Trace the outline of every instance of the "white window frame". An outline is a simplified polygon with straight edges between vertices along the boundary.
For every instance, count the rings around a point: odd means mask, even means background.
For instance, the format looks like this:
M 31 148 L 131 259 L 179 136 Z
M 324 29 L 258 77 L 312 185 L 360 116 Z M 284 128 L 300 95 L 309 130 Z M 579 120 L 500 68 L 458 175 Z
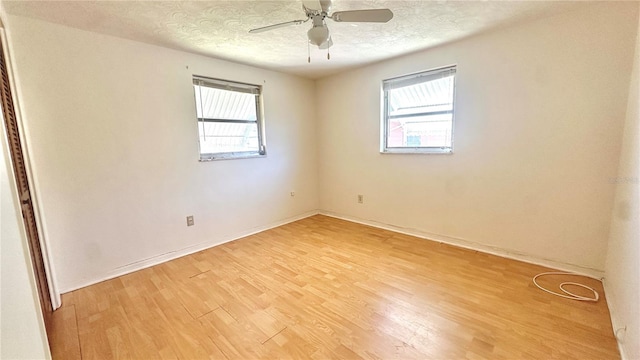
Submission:
M 456 104 L 455 100 L 456 94 L 456 64 L 448 66 L 388 79 L 382 80 L 382 102 L 381 131 L 380 152 L 391 154 L 453 154 L 455 119 L 455 110 Z M 451 137 L 450 146 L 446 147 L 419 146 L 413 147 L 406 146 L 400 147 L 388 147 L 389 120 L 389 102 L 388 91 L 390 90 L 404 87 L 434 80 L 453 75 L 453 92 L 451 116 Z M 437 114 L 428 112 L 420 115 Z
M 257 123 L 258 147 L 258 151 L 223 152 L 211 153 L 202 153 L 200 143 L 200 129 L 198 129 L 198 147 L 200 156 L 199 161 L 203 162 L 217 160 L 235 159 L 259 157 L 266 157 L 266 144 L 264 130 L 264 126 L 262 86 L 258 85 L 219 79 L 193 75 L 193 85 L 197 85 L 203 87 L 207 87 L 237 92 L 254 94 L 256 97 L 256 121 L 246 120 L 212 119 L 198 118 L 196 108 L 196 117 L 198 128 L 203 122 L 226 123 Z M 194 97 L 198 95 L 194 86 Z

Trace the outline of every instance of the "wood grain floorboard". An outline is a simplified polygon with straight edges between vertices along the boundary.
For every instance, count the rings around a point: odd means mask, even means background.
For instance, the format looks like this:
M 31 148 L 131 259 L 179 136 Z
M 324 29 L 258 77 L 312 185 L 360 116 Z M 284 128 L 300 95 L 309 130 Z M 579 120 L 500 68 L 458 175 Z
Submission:
M 49 339 L 54 359 L 425 359 L 620 359 L 602 286 L 597 280 L 579 278 L 582 282 L 597 289 L 602 295 L 598 303 L 581 302 L 559 298 L 541 291 L 532 284 L 532 276 L 550 269 L 319 215 L 276 228 L 63 295 L 63 306 L 54 312 Z M 540 279 L 547 287 L 575 279 L 569 276 L 561 279 Z

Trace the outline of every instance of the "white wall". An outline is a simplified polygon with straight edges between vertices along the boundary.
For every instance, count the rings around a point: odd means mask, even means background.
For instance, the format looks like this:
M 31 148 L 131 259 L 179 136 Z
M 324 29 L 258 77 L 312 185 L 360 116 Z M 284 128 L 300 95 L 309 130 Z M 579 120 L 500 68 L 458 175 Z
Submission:
M 621 350 L 625 359 L 640 359 L 640 212 L 640 105 L 640 35 L 636 40 L 633 68 L 631 79 L 622 147 L 617 177 L 614 182 L 616 187 L 615 204 L 613 209 L 611 231 L 607 256 L 605 280 L 607 298 L 611 311 L 612 320 L 615 330 L 626 327 L 626 332 L 621 329 L 618 333 L 621 339 Z M 640 34 L 640 21 L 637 29 Z
M 4 121 L 0 113 L 0 123 L 2 154 L 0 162 L 0 221 L 1 225 L 0 230 L 0 351 L 0 359 L 39 359 L 50 358 L 48 344 L 37 293 L 34 275 L 21 216 L 6 139 Z
M 377 224 L 388 224 L 451 242 L 579 266 L 599 272 L 604 269 L 614 191 L 609 179 L 616 177 L 638 14 L 637 3 L 608 3 L 604 4 L 586 4 L 579 10 L 504 29 L 323 79 L 317 82 L 321 208 L 327 213 Z M 379 153 L 380 87 L 383 79 L 443 66 L 457 63 L 455 150 L 454 155 L 400 155 Z M 364 194 L 364 204 L 357 204 L 356 194 Z
M 51 249 L 60 289 L 64 292 L 188 252 L 207 247 L 316 211 L 318 207 L 317 172 L 314 107 L 315 87 L 312 81 L 278 73 L 65 27 L 23 17 L 9 16 L 6 21 L 17 77 L 17 84 L 36 185 L 42 206 L 46 239 Z M 198 163 L 197 129 L 192 81 L 193 74 L 263 85 L 268 157 Z M 186 215 L 195 215 L 195 227 L 186 227 Z M 297 193 L 293 198 L 288 194 L 293 190 Z
M 584 9 L 497 31 L 324 79 L 316 82 L 286 75 L 15 16 L 7 19 L 29 149 L 44 219 L 45 240 L 49 243 L 62 292 L 308 214 L 319 208 L 333 214 L 406 228 L 445 239 L 603 271 L 615 188 L 611 183 L 617 171 L 638 12 L 636 3 L 584 4 Z M 380 80 L 381 79 L 455 63 L 458 67 L 455 155 L 379 155 Z M 264 84 L 268 158 L 198 163 L 191 78 L 193 74 Z M 185 215 L 195 215 L 196 227 L 185 227 Z M 365 194 L 365 204 L 356 204 L 356 194 Z

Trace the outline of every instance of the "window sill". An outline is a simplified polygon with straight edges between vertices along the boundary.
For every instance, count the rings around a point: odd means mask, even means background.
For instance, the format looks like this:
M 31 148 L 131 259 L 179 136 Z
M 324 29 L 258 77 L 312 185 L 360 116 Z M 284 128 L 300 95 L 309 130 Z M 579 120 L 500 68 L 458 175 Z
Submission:
M 248 159 L 249 158 L 264 158 L 268 156 L 266 154 L 262 154 L 255 152 L 257 153 L 233 154 L 226 154 L 206 155 L 206 157 L 200 157 L 199 162 L 209 162 L 223 160 Z
M 446 155 L 453 154 L 453 148 L 388 148 L 380 151 L 381 154 L 428 154 L 426 155 L 433 154 L 437 154 Z

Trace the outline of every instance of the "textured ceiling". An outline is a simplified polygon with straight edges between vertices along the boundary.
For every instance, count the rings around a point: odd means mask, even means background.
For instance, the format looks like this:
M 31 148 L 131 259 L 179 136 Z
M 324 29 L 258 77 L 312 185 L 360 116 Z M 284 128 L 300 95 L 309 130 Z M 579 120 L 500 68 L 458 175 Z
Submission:
M 579 3 L 543 1 L 414 1 L 334 0 L 332 10 L 337 11 L 370 8 L 390 8 L 395 17 L 387 24 L 353 24 L 328 21 L 334 44 L 331 48 L 331 59 L 327 60 L 326 50 L 311 48 L 311 64 L 307 63 L 306 31 L 311 27 L 310 22 L 257 34 L 249 34 L 247 30 L 275 23 L 305 18 L 300 1 L 287 0 L 277 1 L 232 1 L 3 1 L 6 11 L 11 14 L 29 17 L 86 30 L 168 47 L 313 78 L 317 78 L 349 68 L 421 50 L 495 28 L 530 19 L 542 17 L 574 8 Z

